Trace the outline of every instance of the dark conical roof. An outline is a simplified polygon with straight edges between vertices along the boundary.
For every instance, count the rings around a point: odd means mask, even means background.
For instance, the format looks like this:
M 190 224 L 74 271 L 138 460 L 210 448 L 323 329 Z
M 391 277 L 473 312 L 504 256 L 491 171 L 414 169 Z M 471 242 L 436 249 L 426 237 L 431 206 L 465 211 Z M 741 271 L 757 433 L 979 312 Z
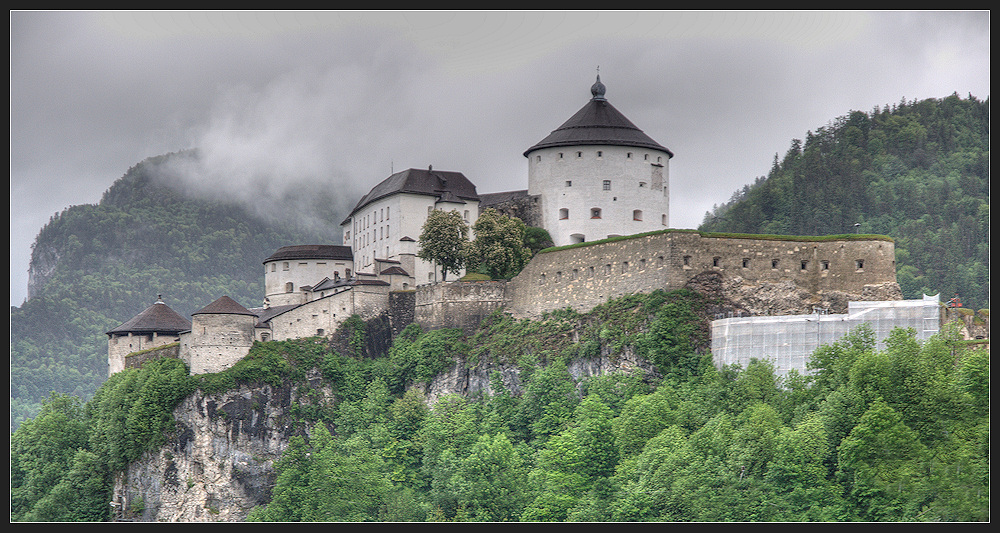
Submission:
M 131 319 L 106 333 L 111 334 L 144 333 L 155 333 L 174 334 L 191 329 L 191 323 L 164 303 L 160 298 L 155 303 Z
M 639 148 L 647 148 L 666 152 L 669 157 L 673 157 L 673 153 L 652 139 L 636 126 L 604 98 L 605 87 L 597 76 L 597 82 L 590 88 L 593 96 L 589 102 L 568 120 L 544 139 L 524 152 L 525 157 L 533 151 L 545 148 L 560 146 L 603 145 L 629 146 Z
M 223 296 L 196 312 L 192 315 L 205 314 L 232 314 L 256 316 L 257 315 L 227 296 Z

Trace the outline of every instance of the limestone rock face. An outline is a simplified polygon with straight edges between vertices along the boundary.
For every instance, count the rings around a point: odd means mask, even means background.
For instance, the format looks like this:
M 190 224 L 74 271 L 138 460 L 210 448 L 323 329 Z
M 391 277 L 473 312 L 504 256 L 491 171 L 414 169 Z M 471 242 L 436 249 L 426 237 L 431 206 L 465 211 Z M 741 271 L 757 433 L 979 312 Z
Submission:
M 466 361 L 460 360 L 447 371 L 437 376 L 429 383 L 420 385 L 428 405 L 433 406 L 441 397 L 451 394 L 474 397 L 480 394 L 488 396 L 496 393 L 491 378 L 496 372 L 504 389 L 514 395 L 521 395 L 524 390 L 519 368 L 513 364 L 482 363 L 472 368 L 467 368 Z M 578 358 L 569 362 L 567 370 L 573 379 L 580 385 L 586 378 L 618 372 L 638 372 L 652 382 L 661 377 L 653 364 L 638 355 L 629 347 L 625 347 L 621 353 L 613 354 L 609 346 L 601 345 L 600 355 L 590 358 Z
M 740 277 L 734 277 L 723 281 L 721 294 L 728 304 L 729 310 L 742 312 L 751 316 L 809 314 L 816 309 L 824 309 L 831 313 L 847 313 L 849 301 L 879 301 L 902 300 L 902 293 L 898 283 L 893 282 L 865 285 L 860 292 L 829 290 L 814 293 L 791 281 L 783 281 L 764 283 L 750 283 Z
M 175 409 L 176 430 L 167 444 L 136 461 L 116 479 L 113 497 L 120 518 L 158 522 L 242 522 L 254 507 L 268 504 L 276 477 L 274 465 L 288 445 L 290 436 L 305 434 L 305 428 L 295 423 L 289 414 L 291 405 L 305 402 L 291 386 L 276 387 L 262 385 L 255 388 L 244 387 L 223 393 L 206 395 L 198 390 Z M 308 383 L 318 385 L 318 377 L 313 376 Z M 331 391 L 321 391 L 326 399 L 332 397 Z

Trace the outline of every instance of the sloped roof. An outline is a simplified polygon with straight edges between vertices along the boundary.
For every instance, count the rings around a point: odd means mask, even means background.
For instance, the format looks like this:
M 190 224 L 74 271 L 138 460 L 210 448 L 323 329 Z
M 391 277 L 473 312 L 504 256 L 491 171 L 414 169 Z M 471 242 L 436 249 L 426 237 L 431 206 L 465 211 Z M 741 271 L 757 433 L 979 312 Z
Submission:
M 193 314 L 193 315 L 204 314 L 231 314 L 257 316 L 257 315 L 227 296 L 222 296 L 213 302 Z
M 174 334 L 191 329 L 191 323 L 164 303 L 160 298 L 155 303 L 131 319 L 106 333 L 111 334 L 144 333 L 157 333 Z
M 274 253 L 263 261 L 265 264 L 273 261 L 284 260 L 319 259 L 342 260 L 349 261 L 353 261 L 353 256 L 350 246 L 336 245 L 294 245 L 281 247 Z
M 379 275 L 397 275 L 410 276 L 405 270 L 398 266 L 392 266 L 382 271 Z
M 274 317 L 285 312 L 300 306 L 300 304 L 288 304 L 290 305 L 272 306 L 266 309 L 255 309 L 253 313 L 258 317 L 258 321 L 256 327 L 265 327 L 264 325 Z
M 599 145 L 611 145 L 653 149 L 665 152 L 672 158 L 673 153 L 652 139 L 636 126 L 604 98 L 605 88 L 598 75 L 597 82 L 590 88 L 593 96 L 589 102 L 568 120 L 542 140 L 523 153 L 526 157 L 533 151 L 545 148 L 561 146 Z
M 351 218 L 359 211 L 372 202 L 397 193 L 405 193 L 434 196 L 440 200 L 460 203 L 467 200 L 478 201 L 479 197 L 474 184 L 460 172 L 417 169 L 412 168 L 393 174 L 372 188 L 370 192 L 363 196 L 347 218 Z

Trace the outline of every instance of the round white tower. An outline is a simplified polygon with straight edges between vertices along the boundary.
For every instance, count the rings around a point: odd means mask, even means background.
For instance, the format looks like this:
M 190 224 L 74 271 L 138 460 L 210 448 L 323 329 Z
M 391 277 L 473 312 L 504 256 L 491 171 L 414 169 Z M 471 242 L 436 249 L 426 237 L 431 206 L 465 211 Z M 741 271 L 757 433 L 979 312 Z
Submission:
M 325 279 L 336 280 L 342 278 L 351 278 L 354 269 L 353 256 L 350 247 L 339 245 L 295 245 L 282 247 L 263 261 L 265 272 L 265 306 L 298 305 L 306 302 L 306 296 L 302 291 L 302 287 L 309 287 L 320 283 Z
M 669 219 L 669 160 L 674 154 L 646 135 L 605 99 L 605 88 L 598 75 L 596 83 L 591 87 L 592 99 L 566 122 L 541 141 L 524 152 L 529 161 L 528 195 L 540 195 L 542 223 L 557 246 L 623 235 L 630 235 L 667 228 Z

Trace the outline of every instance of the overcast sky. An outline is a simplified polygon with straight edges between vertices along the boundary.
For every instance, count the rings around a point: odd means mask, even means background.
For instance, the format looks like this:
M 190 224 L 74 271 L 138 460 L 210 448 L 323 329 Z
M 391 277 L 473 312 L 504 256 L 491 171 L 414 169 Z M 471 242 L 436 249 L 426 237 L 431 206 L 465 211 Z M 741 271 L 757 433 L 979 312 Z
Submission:
M 51 215 L 73 205 L 93 203 L 130 167 L 148 157 L 198 146 L 208 157 L 195 185 L 249 201 L 263 197 L 260 178 L 275 179 L 267 193 L 318 182 L 340 192 L 345 205 L 396 170 L 427 167 L 464 172 L 483 193 L 527 188 L 527 164 L 522 152 L 552 132 L 588 101 L 598 67 L 608 100 L 651 138 L 670 149 L 671 227 L 695 228 L 711 208 L 769 170 L 775 153 L 784 154 L 791 142 L 853 110 L 867 111 L 901 102 L 951 95 L 990 97 L 990 12 L 561 12 L 183 12 L 10 12 L 11 305 L 20 305 L 25 299 L 31 242 Z

